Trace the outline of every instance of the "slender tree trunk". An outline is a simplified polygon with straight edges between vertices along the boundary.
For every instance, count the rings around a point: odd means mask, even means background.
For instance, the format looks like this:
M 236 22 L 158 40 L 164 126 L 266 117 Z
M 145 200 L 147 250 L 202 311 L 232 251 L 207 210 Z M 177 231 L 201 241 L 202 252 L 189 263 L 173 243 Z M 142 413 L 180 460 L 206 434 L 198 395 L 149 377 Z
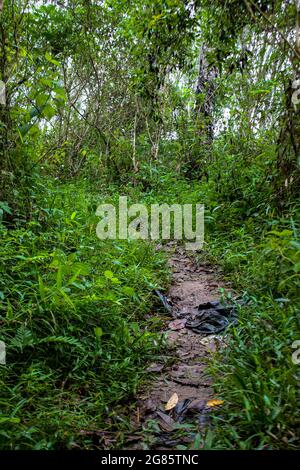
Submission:
M 5 200 L 9 191 L 8 187 L 10 183 L 10 177 L 9 173 L 11 170 L 9 162 L 9 132 L 10 126 L 9 103 L 9 98 L 7 94 L 6 81 L 7 83 L 7 66 L 6 43 L 6 37 L 3 14 L 3 8 L 4 0 L 0 1 L 0 38 L 1 42 L 0 51 L 0 85 L 1 89 L 0 114 L 0 200 Z
M 214 96 L 216 72 L 215 67 L 209 66 L 206 55 L 207 49 L 205 45 L 202 45 L 200 50 L 199 61 L 199 67 L 198 78 L 196 88 L 196 114 L 198 122 L 201 141 L 203 141 L 203 135 L 206 142 L 210 144 L 213 139 L 213 122 Z
M 151 152 L 152 160 L 155 161 L 158 159 L 159 149 L 161 135 L 162 129 L 160 125 L 156 130 L 152 147 Z
M 133 142 L 132 147 L 133 145 L 132 154 L 132 161 L 134 173 L 136 173 L 138 172 L 139 164 L 136 157 L 136 146 L 137 128 L 138 120 L 139 108 L 138 99 L 136 96 L 136 107 L 134 120 L 133 133 Z
M 211 149 L 213 138 L 213 130 L 214 126 L 213 119 L 214 104 L 215 82 L 217 75 L 217 70 L 215 66 L 208 63 L 207 57 L 208 47 L 204 44 L 200 47 L 199 62 L 199 67 L 198 76 L 195 93 L 196 97 L 195 102 L 195 110 L 196 130 L 198 137 L 198 144 L 197 155 L 193 157 L 191 164 L 195 167 L 196 173 L 199 168 L 201 174 L 203 166 L 211 159 Z

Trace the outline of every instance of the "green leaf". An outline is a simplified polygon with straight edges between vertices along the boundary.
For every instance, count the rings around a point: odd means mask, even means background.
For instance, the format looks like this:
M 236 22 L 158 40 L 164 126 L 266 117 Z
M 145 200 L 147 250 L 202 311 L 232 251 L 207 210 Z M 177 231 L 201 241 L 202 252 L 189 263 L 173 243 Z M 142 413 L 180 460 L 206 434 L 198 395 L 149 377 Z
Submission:
M 110 280 L 114 278 L 114 275 L 112 271 L 108 270 L 107 269 L 104 273 L 105 278 L 110 279 Z
M 20 423 L 20 419 L 18 418 L 2 417 L 0 417 L 0 423 Z
M 49 120 L 56 114 L 56 109 L 49 104 L 45 106 L 42 113 L 45 118 Z
M 95 327 L 94 330 L 95 335 L 97 338 L 101 338 L 99 337 L 103 336 L 103 331 L 101 327 Z
M 124 286 L 122 290 L 123 290 L 124 294 L 132 297 L 135 293 L 135 291 L 132 287 Z
M 35 99 L 37 106 L 44 106 L 47 102 L 49 98 L 49 95 L 44 93 L 39 93 L 36 97 Z
M 47 51 L 45 54 L 45 56 L 46 60 L 51 63 L 57 66 L 60 66 L 60 62 L 59 62 L 52 57 Z

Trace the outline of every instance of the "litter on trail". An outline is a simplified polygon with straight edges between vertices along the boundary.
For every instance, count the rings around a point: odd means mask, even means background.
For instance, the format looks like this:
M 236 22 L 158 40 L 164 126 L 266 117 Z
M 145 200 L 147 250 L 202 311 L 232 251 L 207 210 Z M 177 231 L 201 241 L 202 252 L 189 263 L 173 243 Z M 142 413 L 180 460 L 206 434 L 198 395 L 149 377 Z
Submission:
M 217 334 L 224 331 L 231 325 L 237 324 L 237 310 L 235 305 L 223 304 L 219 301 L 212 301 L 198 305 L 198 313 L 194 313 L 189 316 L 185 324 L 186 328 L 190 328 L 196 333 L 207 335 L 212 334 Z
M 172 314 L 172 307 L 168 298 L 158 290 L 155 290 L 154 292 L 161 302 L 161 303 L 164 307 L 168 313 Z
M 198 306 L 198 311 L 191 313 L 187 312 L 183 318 L 175 320 L 168 325 L 171 330 L 177 330 L 185 327 L 191 329 L 196 333 L 207 335 L 221 333 L 229 327 L 237 324 L 237 310 L 236 305 L 230 304 L 224 304 L 220 301 L 216 300 L 203 303 Z M 155 293 L 164 307 L 166 311 L 174 316 L 171 301 L 159 291 L 155 289 Z

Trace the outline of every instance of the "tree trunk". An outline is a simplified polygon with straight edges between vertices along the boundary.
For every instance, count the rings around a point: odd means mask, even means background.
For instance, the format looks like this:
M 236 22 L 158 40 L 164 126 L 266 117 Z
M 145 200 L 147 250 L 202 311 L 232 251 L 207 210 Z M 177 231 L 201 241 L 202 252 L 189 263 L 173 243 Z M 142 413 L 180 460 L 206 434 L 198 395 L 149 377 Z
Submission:
M 278 206 L 284 206 L 286 199 L 294 194 L 297 194 L 300 188 L 300 105 L 300 101 L 297 97 L 300 87 L 296 88 L 298 81 L 290 80 L 286 92 L 286 108 L 281 120 L 281 129 L 277 143 L 277 160 L 278 176 L 275 182 Z
M 1 40 L 0 57 L 0 200 L 5 200 L 10 191 L 9 187 L 11 183 L 12 169 L 9 160 L 9 136 L 10 126 L 9 101 L 7 93 L 6 83 L 8 78 L 7 75 L 7 66 L 6 43 L 6 36 L 3 15 L 2 11 L 4 2 L 0 0 L 0 36 Z
M 205 44 L 203 44 L 200 49 L 199 60 L 199 70 L 195 93 L 196 97 L 195 102 L 195 111 L 196 131 L 198 138 L 197 155 L 193 157 L 191 162 L 199 176 L 201 176 L 204 167 L 207 162 L 211 160 L 211 155 L 213 136 L 213 118 L 214 104 L 215 82 L 217 75 L 217 69 L 213 64 L 209 64 L 207 57 L 208 50 Z
M 290 79 L 285 93 L 285 110 L 282 116 L 280 129 L 281 129 L 277 143 L 277 160 L 278 176 L 275 182 L 275 188 L 277 196 L 278 207 L 284 207 L 286 200 L 290 197 L 298 194 L 300 187 L 300 66 L 299 62 L 300 50 L 299 17 L 299 7 L 295 1 L 296 13 L 296 27 L 295 46 L 294 53 L 291 60 L 291 64 L 293 68 L 293 78 Z

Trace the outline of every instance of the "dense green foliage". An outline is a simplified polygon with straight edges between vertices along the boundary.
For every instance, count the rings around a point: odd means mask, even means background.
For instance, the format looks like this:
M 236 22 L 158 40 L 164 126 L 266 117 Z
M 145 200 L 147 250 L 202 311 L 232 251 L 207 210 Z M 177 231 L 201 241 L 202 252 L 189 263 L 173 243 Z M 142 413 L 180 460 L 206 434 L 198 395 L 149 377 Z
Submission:
M 100 202 L 116 202 L 121 194 L 136 202 L 205 203 L 206 238 L 204 249 L 195 256 L 221 266 L 237 293 L 250 301 L 240 309 L 238 326 L 228 336 L 230 346 L 215 357 L 211 368 L 219 395 L 226 401 L 206 436 L 197 437 L 194 445 L 221 449 L 299 448 L 299 366 L 292 362 L 293 342 L 299 338 L 300 231 L 299 200 L 300 178 L 300 104 L 292 101 L 299 74 L 300 43 L 298 2 L 274 0 L 183 1 L 179 0 L 73 0 L 59 1 L 3 0 L 0 10 L 0 81 L 6 85 L 0 106 L 0 340 L 7 344 L 7 365 L 0 365 L 0 449 L 104 448 L 105 432 L 110 430 L 116 438 L 105 445 L 122 448 L 126 433 L 130 431 L 130 408 L 149 361 L 165 352 L 164 340 L 158 333 L 162 322 L 157 315 L 149 315 L 154 305 L 153 289 L 167 287 L 168 277 L 165 256 L 146 241 L 100 241 L 96 235 L 96 208 Z
M 146 323 L 145 318 L 151 305 L 152 292 L 164 274 L 164 263 L 160 256 L 153 256 L 153 248 L 146 243 L 102 242 L 95 237 L 96 218 L 94 214 L 99 197 L 84 186 L 72 185 L 48 187 L 47 196 L 42 198 L 38 217 L 23 228 L 12 230 L 2 228 L 1 261 L 1 338 L 7 344 L 7 365 L 1 375 L 1 392 L 2 414 L 1 448 L 48 448 L 77 445 L 89 445 L 89 439 L 84 434 L 84 430 L 98 429 L 104 414 L 112 415 L 111 428 L 114 421 L 112 404 L 131 397 L 144 373 L 143 365 L 163 347 L 162 339 L 155 334 L 157 326 L 154 318 Z

